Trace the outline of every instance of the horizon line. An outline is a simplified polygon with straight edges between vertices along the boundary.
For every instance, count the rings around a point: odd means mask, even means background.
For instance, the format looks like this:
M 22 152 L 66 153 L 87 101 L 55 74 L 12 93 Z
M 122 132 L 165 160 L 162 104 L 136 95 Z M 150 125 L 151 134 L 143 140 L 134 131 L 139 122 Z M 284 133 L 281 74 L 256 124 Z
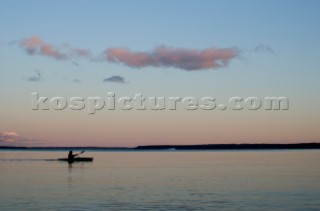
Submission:
M 308 148 L 316 149 L 320 149 L 320 142 L 311 142 L 305 143 L 301 142 L 295 143 L 241 143 L 235 144 L 237 143 L 225 144 L 198 144 L 176 145 L 177 144 L 170 145 L 166 144 L 162 145 L 140 145 L 131 147 L 99 146 L 0 146 L 0 149 L 123 149 L 132 150 L 159 149 L 163 150 L 164 149 L 176 149 L 180 150 L 201 149 L 310 149 Z

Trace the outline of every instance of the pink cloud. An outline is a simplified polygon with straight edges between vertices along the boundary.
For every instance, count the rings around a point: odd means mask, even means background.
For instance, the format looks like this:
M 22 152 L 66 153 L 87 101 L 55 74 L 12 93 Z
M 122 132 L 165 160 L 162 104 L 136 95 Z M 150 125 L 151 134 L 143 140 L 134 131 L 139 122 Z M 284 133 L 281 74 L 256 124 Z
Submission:
M 214 69 L 224 67 L 228 65 L 229 61 L 237 57 L 239 53 L 239 50 L 232 48 L 219 49 L 215 48 L 208 48 L 203 50 L 199 50 L 182 48 L 176 48 L 170 47 L 163 46 L 155 48 L 152 52 L 133 52 L 129 49 L 125 48 L 112 48 L 106 49 L 105 54 L 107 60 L 111 62 L 122 63 L 126 65 L 131 67 L 140 68 L 149 66 L 156 67 L 173 67 L 189 71 L 201 70 L 206 69 Z
M 42 143 L 38 140 L 28 138 L 21 136 L 15 132 L 1 132 L 0 130 L 0 145 L 7 146 L 23 146 L 36 144 L 40 144 Z
M 85 57 L 89 57 L 91 56 L 91 52 L 89 50 L 80 48 L 72 48 L 67 44 L 66 44 L 61 48 L 59 48 L 43 41 L 40 37 L 34 36 L 31 37 L 26 39 L 25 39 L 20 42 L 20 46 L 30 55 L 41 55 L 57 59 L 58 60 L 63 60 L 72 59 L 73 56 Z
M 76 54 L 78 56 L 83 57 L 87 57 L 91 56 L 91 52 L 89 50 L 85 49 L 77 48 L 75 48 L 71 50 L 75 53 L 73 54 Z
M 44 42 L 41 38 L 34 36 L 29 38 L 28 38 L 21 41 L 20 46 L 25 49 L 28 54 L 32 55 L 37 54 L 46 56 L 54 58 L 58 60 L 68 59 L 68 55 L 64 53 L 63 53 L 58 49 L 50 44 Z
M 125 48 L 107 48 L 103 55 L 105 60 L 116 63 L 121 63 L 131 67 L 140 68 L 151 66 L 152 67 L 172 67 L 188 71 L 193 71 L 200 70 L 221 68 L 227 66 L 231 60 L 238 57 L 240 50 L 236 48 L 209 48 L 200 50 L 196 49 L 178 48 L 163 46 L 154 48 L 152 52 L 135 52 Z M 71 47 L 69 44 L 65 44 L 61 47 L 57 47 L 42 40 L 40 37 L 34 36 L 20 41 L 20 47 L 24 49 L 29 55 L 41 55 L 56 59 L 57 60 L 63 60 L 76 59 L 77 57 L 88 58 L 92 59 L 91 52 L 87 49 Z
M 15 132 L 0 132 L 0 142 L 13 142 L 19 137 L 17 133 Z

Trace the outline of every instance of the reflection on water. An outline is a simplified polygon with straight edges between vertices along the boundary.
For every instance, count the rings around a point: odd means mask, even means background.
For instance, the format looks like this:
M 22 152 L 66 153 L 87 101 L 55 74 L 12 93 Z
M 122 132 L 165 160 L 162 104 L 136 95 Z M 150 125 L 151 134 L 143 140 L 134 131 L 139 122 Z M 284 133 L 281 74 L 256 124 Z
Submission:
M 0 210 L 154 210 L 253 210 L 289 209 L 306 210 L 318 209 L 320 205 L 318 198 L 320 194 L 320 185 L 318 181 L 320 176 L 319 160 L 320 150 L 298 151 L 284 151 L 217 151 L 195 152 L 89 152 L 85 153 L 95 158 L 93 163 L 75 163 L 59 162 L 54 159 L 65 156 L 65 152 L 0 151 Z
M 17 158 L 13 158 L 9 159 L 11 158 L 8 159 L 4 158 L 0 158 L 0 162 L 3 161 L 57 161 L 57 159 L 46 159 L 32 158 L 34 159 L 30 158 L 19 158 L 21 159 Z

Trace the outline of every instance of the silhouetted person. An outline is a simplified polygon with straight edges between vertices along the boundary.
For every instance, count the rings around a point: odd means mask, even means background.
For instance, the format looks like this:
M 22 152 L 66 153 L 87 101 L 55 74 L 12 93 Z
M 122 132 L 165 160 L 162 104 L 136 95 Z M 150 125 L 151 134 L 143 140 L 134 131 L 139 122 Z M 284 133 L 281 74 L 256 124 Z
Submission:
M 74 153 L 70 150 L 68 154 L 68 163 L 73 163 L 74 162 L 74 158 L 79 155 L 85 152 L 83 151 L 77 154 L 72 154 Z

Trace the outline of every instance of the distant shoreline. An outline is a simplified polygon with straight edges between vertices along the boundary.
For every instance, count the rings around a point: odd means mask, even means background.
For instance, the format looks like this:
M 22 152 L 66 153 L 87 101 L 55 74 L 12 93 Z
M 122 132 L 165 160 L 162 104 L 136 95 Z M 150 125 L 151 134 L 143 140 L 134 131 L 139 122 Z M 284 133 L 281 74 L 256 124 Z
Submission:
M 124 151 L 122 150 L 130 151 L 153 150 L 213 150 L 285 150 L 308 149 L 320 149 L 320 143 L 296 143 L 292 144 L 214 144 L 192 145 L 146 145 L 134 147 L 79 147 L 81 146 L 75 147 L 29 147 L 23 146 L 25 147 L 17 146 L 0 146 L 0 150 L 63 150 L 61 151 L 68 150 L 93 150 L 100 151 L 104 150 L 117 151 Z

